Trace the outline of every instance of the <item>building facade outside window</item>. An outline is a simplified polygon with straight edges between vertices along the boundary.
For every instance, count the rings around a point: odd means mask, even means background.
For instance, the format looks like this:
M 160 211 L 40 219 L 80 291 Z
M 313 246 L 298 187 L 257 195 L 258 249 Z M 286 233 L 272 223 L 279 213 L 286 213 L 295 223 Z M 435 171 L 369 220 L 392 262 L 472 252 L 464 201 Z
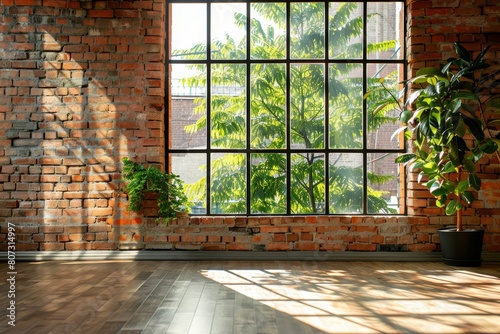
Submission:
M 398 89 L 398 83 L 405 79 L 405 1 L 313 2 L 283 2 L 261 1 L 233 2 L 168 0 L 168 30 L 166 146 L 168 166 L 185 181 L 187 192 L 194 204 L 191 213 L 205 215 L 404 214 L 404 173 L 394 160 L 397 155 L 405 150 L 402 138 L 392 135 L 399 128 L 398 114 L 389 108 L 378 110 L 373 105 L 382 98 L 381 91 L 365 94 L 380 85 L 379 78 L 386 78 L 385 85 Z

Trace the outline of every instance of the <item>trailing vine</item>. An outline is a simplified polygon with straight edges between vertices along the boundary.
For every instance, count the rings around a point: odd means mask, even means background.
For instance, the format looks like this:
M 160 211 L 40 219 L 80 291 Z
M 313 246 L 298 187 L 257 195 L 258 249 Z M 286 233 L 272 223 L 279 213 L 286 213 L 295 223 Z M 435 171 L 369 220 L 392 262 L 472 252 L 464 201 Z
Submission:
M 143 206 L 145 198 L 145 194 L 149 192 L 157 194 L 158 214 L 159 218 L 165 218 L 166 223 L 177 216 L 177 212 L 189 212 L 190 202 L 184 191 L 184 186 L 183 182 L 178 175 L 171 173 L 164 172 L 157 168 L 151 166 L 145 167 L 132 161 L 127 158 L 123 158 L 122 180 L 126 182 L 126 192 L 129 200 L 128 209 L 137 212 L 141 210 Z

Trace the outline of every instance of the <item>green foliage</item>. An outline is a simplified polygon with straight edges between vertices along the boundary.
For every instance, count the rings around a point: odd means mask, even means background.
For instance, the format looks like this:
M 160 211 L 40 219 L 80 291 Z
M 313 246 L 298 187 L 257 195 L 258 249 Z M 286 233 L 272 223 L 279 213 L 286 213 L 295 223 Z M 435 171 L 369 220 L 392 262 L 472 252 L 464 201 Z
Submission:
M 198 45 L 189 50 L 175 50 L 173 54 L 184 55 L 183 60 L 196 60 L 191 66 L 201 74 L 183 80 L 184 84 L 191 87 L 211 85 L 211 97 L 197 98 L 194 112 L 201 115 L 196 122 L 184 128 L 191 133 L 209 130 L 211 148 L 230 150 L 247 149 L 246 142 L 249 134 L 250 149 L 285 150 L 291 146 L 299 152 L 286 155 L 285 153 L 219 154 L 213 156 L 210 167 L 210 185 L 205 177 L 186 187 L 191 199 L 203 202 L 210 189 L 211 212 L 245 213 L 248 193 L 251 213 L 285 214 L 289 200 L 291 213 L 325 213 L 327 204 L 331 213 L 360 213 L 364 205 L 363 196 L 368 196 L 368 212 L 385 213 L 395 211 L 389 208 L 383 192 L 364 187 L 365 176 L 374 184 L 388 182 L 393 177 L 381 175 L 363 175 L 362 167 L 338 167 L 335 160 L 327 166 L 324 153 L 304 153 L 299 150 L 324 150 L 328 135 L 331 149 L 362 149 L 364 131 L 374 131 L 382 125 L 397 120 L 387 116 L 389 110 L 381 110 L 371 116 L 368 123 L 363 118 L 363 87 L 366 80 L 369 87 L 378 83 L 376 79 L 364 79 L 359 73 L 364 71 L 360 63 L 332 63 L 326 67 L 317 63 L 298 62 L 289 66 L 275 61 L 286 58 L 287 27 L 290 35 L 290 56 L 294 59 L 356 59 L 362 57 L 363 43 L 363 17 L 357 14 L 359 4 L 352 2 L 341 3 L 334 12 L 321 3 L 291 3 L 288 27 L 285 3 L 254 2 L 250 8 L 258 15 L 251 16 L 249 41 L 251 50 L 247 50 L 247 40 L 236 41 L 227 36 L 221 41 L 211 41 L 212 58 L 221 60 L 207 66 L 198 62 L 206 57 L 206 46 Z M 388 50 L 396 46 L 395 40 L 366 44 L 368 52 Z M 273 60 L 268 63 L 261 61 L 253 63 L 248 71 L 246 66 L 230 60 L 245 59 L 244 50 L 250 52 L 250 59 Z M 235 27 L 246 28 L 247 20 L 245 14 L 235 13 Z M 218 88 L 243 88 L 235 94 L 218 94 Z M 330 44 L 325 55 L 325 34 L 328 30 Z M 330 192 L 330 203 L 326 203 L 326 191 Z M 211 74 L 211 81 L 207 82 L 207 71 Z M 250 166 L 250 180 L 245 179 Z M 324 112 L 328 97 L 329 110 Z M 209 110 L 210 119 L 204 114 Z M 330 186 L 326 190 L 327 177 Z M 286 191 L 288 181 L 290 193 Z M 325 92 L 327 81 L 329 91 Z M 329 26 L 325 29 L 326 20 Z
M 481 180 L 476 168 L 476 164 L 484 154 L 491 154 L 499 151 L 498 138 L 492 138 L 490 130 L 499 124 L 498 117 L 500 113 L 500 96 L 488 96 L 486 101 L 479 96 L 488 77 L 479 75 L 481 70 L 490 67 L 483 58 L 488 49 L 487 47 L 474 58 L 471 53 L 459 44 L 455 44 L 458 58 L 449 59 L 447 63 L 439 69 L 432 67 L 420 69 L 415 77 L 403 83 L 403 89 L 397 93 L 383 81 L 377 91 L 385 91 L 386 99 L 381 101 L 378 108 L 395 107 L 400 110 L 400 119 L 405 125 L 397 133 L 404 132 L 407 139 L 411 138 L 414 149 L 414 153 L 404 154 L 396 158 L 396 163 L 403 163 L 421 169 L 419 179 L 437 199 L 437 206 L 444 207 L 446 214 L 451 215 L 475 201 L 474 192 L 481 188 Z M 405 95 L 416 86 L 413 92 L 405 101 Z M 490 115 L 488 120 L 485 115 L 486 110 Z
M 134 162 L 127 158 L 123 158 L 123 163 L 122 180 L 126 182 L 126 192 L 128 196 L 129 203 L 128 208 L 133 211 L 139 211 L 142 209 L 146 193 L 157 193 L 158 212 L 159 218 L 164 218 L 166 222 L 176 217 L 178 212 L 188 212 L 191 204 L 186 195 L 183 188 L 183 184 L 178 175 L 164 172 L 151 166 L 145 167 Z

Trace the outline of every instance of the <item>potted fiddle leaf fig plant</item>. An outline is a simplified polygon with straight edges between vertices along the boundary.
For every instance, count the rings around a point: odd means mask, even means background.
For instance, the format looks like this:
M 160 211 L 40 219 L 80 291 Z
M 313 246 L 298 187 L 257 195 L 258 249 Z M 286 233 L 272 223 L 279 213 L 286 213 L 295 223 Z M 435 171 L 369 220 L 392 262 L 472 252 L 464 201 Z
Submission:
M 151 166 L 145 167 L 127 158 L 123 158 L 122 180 L 126 182 L 126 192 L 128 196 L 129 203 L 128 208 L 133 211 L 141 211 L 147 193 L 153 193 L 157 195 L 158 215 L 160 219 L 164 219 L 166 223 L 182 214 L 188 214 L 191 203 L 184 191 L 183 182 L 178 175 L 171 173 L 164 172 L 157 168 Z
M 404 126 L 398 129 L 393 136 L 398 136 L 404 133 L 405 139 L 410 141 L 412 149 L 410 153 L 403 154 L 397 157 L 395 162 L 403 164 L 419 170 L 418 182 L 424 185 L 436 199 L 436 206 L 444 209 L 446 215 L 456 215 L 456 227 L 438 229 L 444 263 L 449 265 L 476 266 L 481 264 L 484 230 L 479 228 L 464 228 L 463 215 L 464 210 L 473 203 L 482 184 L 478 161 L 485 155 L 495 155 L 499 159 L 500 136 L 497 129 L 500 124 L 500 96 L 491 95 L 492 75 L 482 75 L 483 70 L 491 66 L 483 59 L 489 47 L 478 53 L 476 57 L 462 45 L 455 43 L 455 49 L 458 57 L 450 59 L 441 68 L 433 67 L 425 67 L 417 71 L 416 76 L 402 83 L 403 87 L 399 92 L 393 91 L 388 83 L 381 79 L 381 89 L 387 93 L 387 98 L 379 104 L 375 111 L 383 109 L 388 110 L 396 108 L 400 113 L 400 119 Z

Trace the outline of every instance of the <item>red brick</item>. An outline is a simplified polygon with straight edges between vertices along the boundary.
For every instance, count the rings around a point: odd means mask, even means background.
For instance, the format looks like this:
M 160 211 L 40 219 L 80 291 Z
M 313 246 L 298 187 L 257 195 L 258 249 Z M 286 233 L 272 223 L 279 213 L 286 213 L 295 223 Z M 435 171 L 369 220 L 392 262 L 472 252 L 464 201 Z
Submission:
M 293 243 L 283 243 L 271 242 L 266 245 L 266 249 L 269 251 L 284 251 L 293 250 Z
M 330 243 L 325 243 L 327 244 L 321 244 L 320 246 L 320 250 L 329 251 L 344 251 L 346 247 L 345 246 L 344 244 L 338 243 L 334 244 Z
M 231 244 L 227 244 L 227 250 L 232 251 L 252 251 L 253 249 L 253 245 L 248 243 L 229 243 Z
M 408 250 L 412 252 L 431 252 L 436 251 L 437 245 L 435 244 L 412 244 L 408 245 Z
M 27 226 L 15 225 L 15 230 L 16 234 L 23 234 L 21 233 L 32 234 L 37 233 L 39 232 L 39 228 L 36 226 Z
M 118 17 L 136 18 L 139 17 L 139 11 L 135 10 L 123 9 L 116 9 L 114 10 L 114 14 L 117 18 Z
M 225 251 L 226 249 L 226 244 L 222 243 L 208 243 L 201 245 L 201 250 L 208 251 Z
M 181 236 L 179 235 L 169 235 L 168 238 L 168 242 L 171 242 L 176 243 L 180 242 Z
M 310 241 L 310 242 L 305 241 L 301 241 L 294 244 L 294 250 L 299 251 L 314 251 L 319 250 L 319 244 L 315 242 Z
M 106 224 L 107 225 L 97 224 L 92 224 L 88 226 L 88 232 L 93 232 L 91 233 L 98 232 L 107 232 L 111 231 L 112 227 L 110 225 Z
M 369 244 L 357 243 L 353 243 L 355 244 L 351 244 L 347 245 L 347 250 L 350 251 L 376 251 L 376 245 L 374 244 Z
M 371 237 L 370 238 L 371 243 L 376 244 L 383 244 L 384 242 L 384 237 L 380 235 L 376 235 Z
M 261 226 L 260 229 L 261 233 L 285 233 L 289 231 L 289 227 L 287 226 Z
M 276 233 L 272 235 L 273 241 L 276 242 L 286 242 L 286 235 L 283 233 Z
M 108 219 L 108 223 L 111 225 L 119 226 L 128 225 L 141 225 L 143 221 L 142 222 L 142 218 L 138 217 L 134 218 L 126 218 L 116 219 L 110 218 Z
M 92 248 L 92 243 L 86 242 L 69 242 L 65 244 L 65 249 L 69 251 L 84 250 L 91 250 Z
M 91 243 L 93 251 L 94 250 L 115 250 L 118 248 L 118 244 L 115 242 L 100 242 L 96 241 Z
M 93 18 L 93 17 L 106 18 L 112 18 L 114 15 L 114 11 L 111 9 L 106 9 L 108 10 L 102 9 L 98 10 L 89 10 L 88 17 Z
M 78 226 L 78 225 L 76 226 L 64 226 L 64 233 L 69 234 L 79 233 L 83 233 L 87 232 L 88 227 L 86 225 L 82 225 Z
M 0 207 L 5 208 L 17 208 L 19 207 L 19 203 L 18 200 L 0 200 Z
M 16 251 L 34 251 L 38 250 L 39 244 L 37 243 L 17 243 L 16 246 Z
M 308 232 L 312 233 L 316 232 L 316 230 L 321 228 L 322 227 L 308 226 L 293 226 L 290 228 L 291 232 L 295 233 Z
M 44 242 L 40 243 L 40 250 L 43 251 L 60 251 L 64 250 L 64 243 L 42 243 Z
M 57 235 L 57 241 L 62 242 L 66 242 L 70 240 L 69 235 L 65 234 L 59 234 L 61 235 Z
M 314 234 L 308 233 L 301 233 L 300 236 L 300 240 L 303 241 L 313 241 L 314 239 Z

